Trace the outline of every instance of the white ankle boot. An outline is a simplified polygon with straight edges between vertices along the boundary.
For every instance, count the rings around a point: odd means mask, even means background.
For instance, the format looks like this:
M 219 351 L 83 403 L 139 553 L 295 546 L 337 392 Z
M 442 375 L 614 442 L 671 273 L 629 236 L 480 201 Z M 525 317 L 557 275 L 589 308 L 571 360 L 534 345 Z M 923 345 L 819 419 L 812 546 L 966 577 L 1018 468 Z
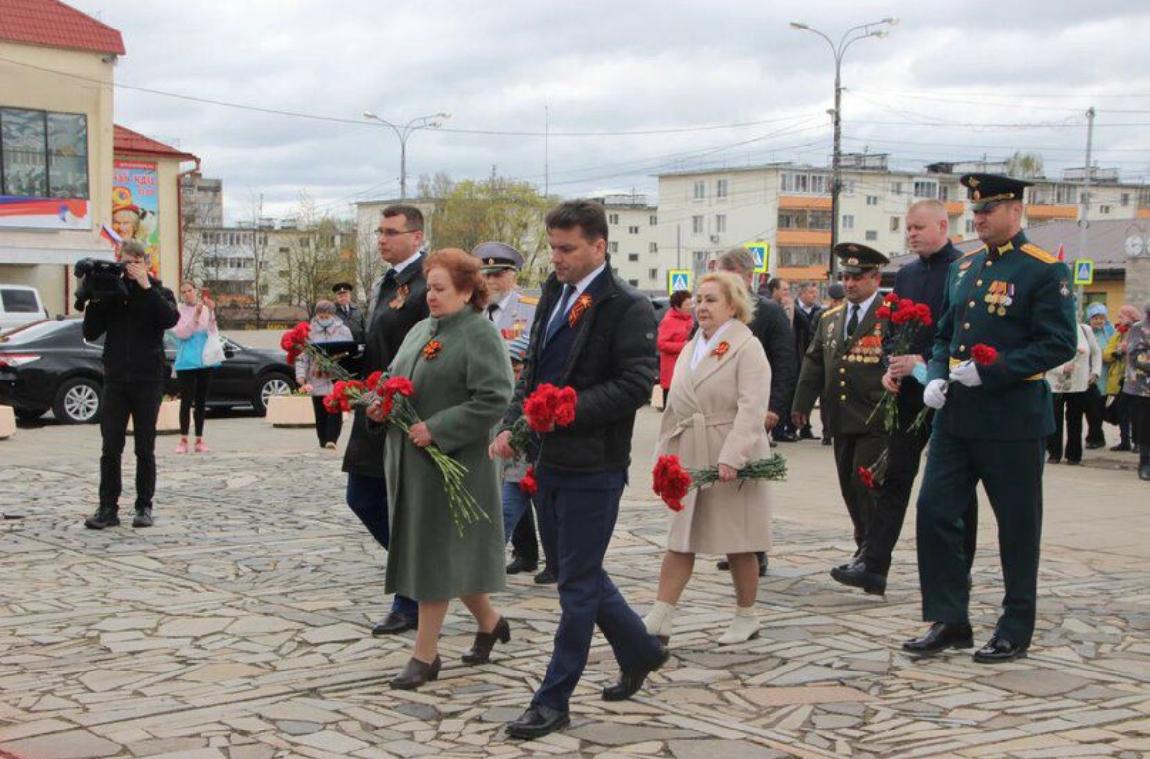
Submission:
M 676 605 L 656 600 L 651 609 L 643 619 L 647 634 L 658 636 L 664 644 L 669 640 L 673 625 L 673 617 Z
M 758 619 L 753 613 L 753 607 L 737 607 L 737 610 L 728 629 L 718 640 L 719 645 L 729 645 L 746 642 L 759 636 L 760 628 Z

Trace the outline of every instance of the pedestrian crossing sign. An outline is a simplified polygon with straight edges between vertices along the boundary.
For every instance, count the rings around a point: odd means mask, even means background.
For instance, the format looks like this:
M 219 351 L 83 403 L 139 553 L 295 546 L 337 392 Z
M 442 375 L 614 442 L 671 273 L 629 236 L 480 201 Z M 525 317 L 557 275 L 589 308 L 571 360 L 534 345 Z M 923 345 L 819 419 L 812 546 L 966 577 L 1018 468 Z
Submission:
M 754 256 L 755 262 L 754 272 L 759 273 L 767 273 L 769 266 L 769 260 L 770 244 L 765 241 L 753 241 L 745 244 L 744 247 Z
M 1074 285 L 1092 285 L 1094 276 L 1094 261 L 1087 259 L 1076 259 L 1074 262 Z
M 690 270 L 684 269 L 674 269 L 668 271 L 668 294 L 672 294 L 677 291 L 682 290 L 691 292 L 691 274 Z

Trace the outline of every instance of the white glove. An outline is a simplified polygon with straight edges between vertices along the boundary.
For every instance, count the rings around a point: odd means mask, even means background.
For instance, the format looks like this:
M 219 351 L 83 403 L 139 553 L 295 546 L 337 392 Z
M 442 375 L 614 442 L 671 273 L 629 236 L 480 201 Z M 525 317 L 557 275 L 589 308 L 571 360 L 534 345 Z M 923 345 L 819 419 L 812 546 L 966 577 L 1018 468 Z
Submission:
M 948 385 L 947 381 L 942 379 L 934 379 L 929 382 L 924 389 L 923 398 L 925 405 L 933 409 L 938 410 L 942 408 L 945 404 Z
M 977 367 L 972 360 L 968 360 L 961 363 L 950 371 L 949 379 L 969 387 L 976 387 L 981 385 L 982 381 L 979 375 Z

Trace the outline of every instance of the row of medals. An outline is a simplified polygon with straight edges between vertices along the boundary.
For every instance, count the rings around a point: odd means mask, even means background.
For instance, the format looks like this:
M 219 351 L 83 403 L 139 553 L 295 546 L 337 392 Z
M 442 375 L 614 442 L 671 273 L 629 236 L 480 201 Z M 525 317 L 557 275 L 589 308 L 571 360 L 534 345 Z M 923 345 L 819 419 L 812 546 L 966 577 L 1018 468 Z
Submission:
M 984 302 L 988 304 L 987 311 L 991 314 L 996 314 L 1003 317 L 1006 313 L 1006 308 L 1013 304 L 1014 287 L 1013 283 L 993 281 L 984 297 Z

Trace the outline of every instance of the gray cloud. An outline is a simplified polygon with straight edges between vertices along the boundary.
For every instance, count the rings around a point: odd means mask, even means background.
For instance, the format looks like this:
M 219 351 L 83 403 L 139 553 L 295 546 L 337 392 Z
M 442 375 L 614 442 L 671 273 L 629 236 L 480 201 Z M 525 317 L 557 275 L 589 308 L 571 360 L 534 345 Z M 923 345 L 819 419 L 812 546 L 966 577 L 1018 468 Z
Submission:
M 780 119 L 789 120 L 735 129 L 679 134 L 551 138 L 552 191 L 569 194 L 609 188 L 655 190 L 654 172 L 692 159 L 719 162 L 798 159 L 822 164 L 829 154 L 832 60 L 825 41 L 787 27 L 792 18 L 835 33 L 854 23 L 894 15 L 901 19 L 888 39 L 864 40 L 851 48 L 843 70 L 845 147 L 891 153 L 901 166 L 1042 147 L 1049 173 L 1081 162 L 1082 128 L 964 127 L 955 124 L 1082 123 L 1080 111 L 1092 103 L 1100 109 L 1095 146 L 1102 164 L 1119 166 L 1127 176 L 1150 174 L 1148 129 L 1105 125 L 1149 122 L 1150 70 L 1138 64 L 1150 32 L 1150 10 L 1139 0 L 1052 4 L 1036 0 L 952 2 L 721 2 L 586 2 L 576 5 L 519 0 L 483 5 L 436 0 L 393 12 L 365 0 L 332 2 L 158 3 L 142 13 L 139 4 L 122 0 L 74 0 L 73 4 L 123 31 L 128 52 L 118 65 L 117 82 L 256 106 L 358 119 L 365 108 L 395 119 L 447 110 L 453 128 L 542 131 L 547 104 L 553 130 L 622 131 Z M 223 177 L 230 213 L 245 212 L 250 195 L 263 193 L 268 211 L 282 214 L 307 189 L 318 202 L 343 213 L 350 198 L 393 194 L 398 187 L 398 146 L 391 132 L 365 123 L 331 123 L 254 113 L 120 89 L 116 101 L 117 122 L 201 155 L 207 175 Z M 456 178 L 488 176 L 494 164 L 500 174 L 543 181 L 543 139 L 427 131 L 409 140 L 409 188 L 419 174 L 444 170 Z

